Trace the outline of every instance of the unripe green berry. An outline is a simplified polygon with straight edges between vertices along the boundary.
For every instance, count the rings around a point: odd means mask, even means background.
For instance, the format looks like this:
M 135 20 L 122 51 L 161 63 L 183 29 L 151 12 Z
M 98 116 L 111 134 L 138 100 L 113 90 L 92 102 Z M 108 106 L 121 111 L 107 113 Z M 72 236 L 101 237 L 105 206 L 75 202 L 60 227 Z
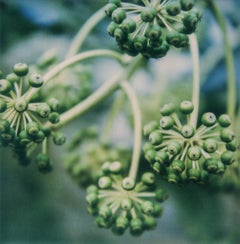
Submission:
M 37 88 L 42 86 L 44 81 L 43 80 L 42 76 L 38 74 L 33 74 L 29 79 L 28 81 L 30 86 Z
M 147 45 L 147 39 L 146 37 L 141 35 L 136 35 L 138 36 L 135 36 L 133 40 L 133 44 L 134 48 L 138 51 L 141 51 L 145 49 Z
M 168 197 L 167 193 L 162 189 L 157 189 L 155 192 L 155 197 L 158 202 L 162 202 L 166 200 Z
M 176 2 L 172 2 L 170 3 L 166 6 L 166 10 L 169 15 L 174 16 L 178 15 L 180 13 L 181 9 L 179 3 Z
M 43 153 L 39 153 L 36 158 L 36 160 L 37 166 L 39 171 L 43 173 L 47 173 L 47 172 L 51 171 L 52 167 L 52 166 L 49 159 L 48 155 Z
M 114 22 L 111 22 L 107 27 L 107 31 L 110 36 L 114 37 L 115 30 L 120 26 Z
M 169 116 L 163 116 L 160 120 L 160 127 L 166 130 L 167 130 L 171 129 L 174 125 L 174 120 Z
M 122 185 L 123 189 L 127 190 L 128 191 L 134 189 L 135 185 L 135 181 L 131 178 L 129 177 L 127 177 L 122 180 Z
M 197 146 L 193 146 L 189 148 L 187 153 L 189 158 L 190 159 L 194 161 L 198 160 L 198 158 L 199 160 L 202 154 L 201 152 L 201 148 Z
M 22 112 L 26 111 L 28 107 L 28 102 L 22 97 L 20 97 L 16 99 L 14 105 L 15 110 L 18 112 Z
M 194 32 L 196 28 L 196 26 L 199 20 L 199 17 L 194 13 L 188 13 L 188 14 L 184 16 L 183 21 L 183 23 L 185 27 L 187 32 L 190 33 Z
M 112 185 L 112 181 L 110 177 L 106 176 L 102 176 L 98 181 L 98 186 L 102 189 L 107 189 L 111 187 Z
M 149 136 L 149 141 L 154 145 L 158 145 L 162 143 L 163 139 L 162 133 L 159 131 L 153 131 Z
M 221 130 L 220 135 L 221 140 L 227 143 L 228 143 L 234 140 L 235 136 L 234 132 L 230 129 L 229 128 L 225 128 Z
M 121 6 L 121 0 L 109 0 L 109 3 L 112 3 L 119 7 Z
M 19 138 L 20 142 L 19 140 L 20 145 L 24 146 L 30 143 L 31 141 L 32 143 L 32 140 L 29 135 L 26 131 L 21 131 L 19 134 Z
M 183 11 L 188 11 L 192 9 L 194 5 L 193 0 L 180 0 L 181 7 Z
M 12 88 L 12 86 L 11 82 L 5 79 L 1 79 L 0 82 L 0 94 L 6 94 L 10 92 Z
M 216 117 L 213 113 L 209 112 L 205 113 L 204 113 L 201 118 L 201 120 L 202 124 L 208 127 L 209 127 L 215 124 L 217 119 L 216 118 Z
M 226 143 L 226 149 L 230 151 L 236 151 L 238 147 L 238 143 L 237 142 L 236 137 L 230 142 Z
M 162 33 L 162 30 L 160 26 L 156 25 L 151 25 L 147 30 L 146 35 L 150 40 L 154 41 L 159 40 L 160 37 Z
M 226 168 L 226 166 L 220 161 L 218 161 L 218 167 L 216 173 L 219 174 L 223 174 L 225 172 Z
M 151 150 L 147 150 L 145 154 L 145 158 L 151 163 L 155 162 L 156 150 L 152 149 Z
M 87 194 L 93 193 L 97 195 L 98 193 L 98 187 L 95 185 L 91 185 L 89 186 L 88 186 L 86 190 Z
M 112 12 L 112 16 L 111 16 L 113 21 L 118 24 L 122 23 L 123 21 L 126 17 L 126 12 L 123 10 L 118 8 Z
M 88 194 L 87 193 L 86 200 L 88 204 L 88 205 L 92 206 L 96 206 L 98 202 L 98 195 L 95 193 L 92 192 Z
M 134 236 L 140 236 L 143 232 L 143 222 L 140 220 L 142 219 L 136 218 L 132 219 L 131 218 L 130 225 L 130 233 Z
M 0 100 L 0 113 L 4 113 L 2 112 L 6 111 L 7 107 L 7 103 L 3 100 Z
M 181 130 L 181 134 L 186 138 L 191 138 L 194 134 L 195 130 L 194 130 L 193 126 L 189 125 L 184 125 Z
M 164 105 L 160 108 L 160 113 L 164 116 L 168 116 L 172 114 L 175 110 L 175 105 L 173 103 L 169 103 Z
M 152 132 L 158 129 L 158 125 L 157 121 L 152 121 L 150 122 L 144 126 L 143 131 L 143 132 L 145 136 L 149 136 L 151 132 Z
M 191 114 L 193 112 L 194 108 L 193 103 L 190 101 L 182 101 L 179 106 L 179 111 L 180 109 L 181 113 L 186 114 Z
M 114 32 L 114 36 L 117 42 L 121 43 L 122 42 L 127 38 L 127 34 L 120 28 L 119 27 L 115 29 Z
M 155 217 L 160 217 L 162 215 L 163 211 L 163 207 L 159 204 L 154 204 L 154 208 L 153 215 Z
M 203 148 L 206 152 L 211 153 L 215 152 L 218 148 L 218 145 L 216 140 L 211 138 L 207 139 L 203 142 Z
M 153 143 L 147 142 L 145 144 L 144 142 L 143 149 L 144 153 L 145 153 L 149 150 L 154 150 L 154 146 L 151 144 Z
M 231 117 L 230 119 L 229 115 L 225 114 L 221 114 L 223 115 L 220 115 L 218 119 L 218 124 L 219 122 L 220 126 L 225 127 L 227 127 L 231 125 Z
M 63 145 L 65 143 L 66 139 L 65 135 L 63 133 L 59 132 L 55 133 L 54 132 L 53 139 L 54 144 L 59 145 Z
M 121 25 L 121 29 L 125 32 L 127 33 L 131 33 L 135 31 L 137 26 L 136 23 L 133 19 L 129 18 L 125 19 L 124 19 Z
M 212 158 L 207 158 L 209 159 L 206 159 L 203 165 L 203 167 L 207 172 L 212 173 L 216 173 L 218 168 L 218 161 L 216 159 Z
M 105 219 L 101 216 L 97 216 L 97 218 L 95 220 L 96 225 L 100 228 L 110 228 L 112 224 L 112 220 L 111 219 L 109 220 L 110 219 Z
M 155 184 L 155 175 L 153 173 L 149 172 L 146 172 L 142 175 L 141 180 L 143 183 L 144 184 L 150 186 L 154 184 Z
M 43 118 L 45 118 L 49 116 L 51 110 L 48 104 L 44 103 L 43 103 L 38 106 L 36 111 L 39 116 Z
M 26 129 L 29 136 L 36 136 L 38 134 L 39 130 L 39 126 L 36 122 L 32 121 L 33 122 L 29 122 L 27 125 Z
M 156 16 L 156 14 L 157 14 L 155 9 L 153 8 L 148 7 L 144 7 L 141 13 L 141 17 L 142 21 L 147 22 L 152 22 Z
M 115 221 L 115 223 L 113 229 L 112 228 L 113 233 L 117 234 L 118 235 L 122 235 L 127 228 L 129 224 L 129 221 L 127 217 L 123 216 L 118 216 Z
M 146 216 L 144 219 L 143 225 L 145 229 L 150 230 L 154 229 L 157 225 L 156 219 L 155 218 L 150 216 Z
M 188 177 L 189 179 L 194 182 L 198 182 L 200 180 L 201 176 L 201 171 L 199 169 L 195 168 L 191 168 L 187 170 Z
M 58 123 L 60 121 L 60 117 L 59 113 L 55 112 L 53 112 L 49 114 L 49 121 L 54 124 Z
M 16 75 L 21 77 L 27 75 L 29 70 L 27 64 L 22 63 L 18 63 L 14 65 L 13 70 L 13 71 Z
M 120 173 L 122 169 L 122 164 L 120 162 L 116 161 L 114 162 L 112 162 L 109 166 L 109 171 L 112 173 Z
M 234 157 L 234 153 L 231 151 L 226 151 L 222 153 L 221 156 L 221 162 L 225 165 L 230 165 L 234 162 L 235 158 Z
M 108 3 L 105 7 L 105 12 L 107 16 L 111 17 L 111 16 L 113 12 L 113 11 L 117 9 L 117 6 L 113 3 Z
M 188 42 L 188 39 L 186 35 L 178 32 L 168 32 L 166 36 L 166 40 L 168 44 L 173 46 L 177 48 L 179 48 L 187 46 Z
M 143 212 L 144 213 L 148 215 L 151 215 L 153 213 L 154 209 L 153 203 L 150 201 L 143 201 L 141 204 L 141 208 Z
M 127 198 L 128 199 L 124 199 L 121 201 L 121 205 L 120 205 L 122 209 L 122 210 L 127 211 L 129 211 L 132 207 L 133 205 L 131 200 Z
M 182 147 L 180 143 L 173 141 L 175 142 L 170 142 L 167 147 L 168 151 L 170 154 L 175 156 L 179 154 L 182 149 Z
M 110 207 L 106 206 L 101 206 L 99 210 L 99 216 L 103 217 L 104 219 L 108 219 L 112 217 L 112 211 Z
M 50 107 L 52 109 L 50 110 L 57 111 L 58 111 L 60 106 L 59 101 L 58 100 L 54 98 L 50 98 L 47 103 Z
M 11 73 L 7 75 L 6 78 L 7 80 L 11 82 L 11 84 L 18 83 L 20 79 L 15 73 Z
M 170 161 L 169 162 L 169 157 L 166 151 L 157 151 L 155 155 L 155 160 L 161 164 L 162 165 L 166 165 L 166 166 L 168 165 Z
M 178 184 L 180 180 L 180 178 L 178 174 L 171 170 L 171 171 L 168 172 L 167 178 L 168 182 L 176 184 Z
M 173 162 L 171 164 L 171 168 L 173 171 L 173 172 L 178 174 L 182 172 L 185 168 L 185 165 L 183 161 L 181 160 L 173 160 Z

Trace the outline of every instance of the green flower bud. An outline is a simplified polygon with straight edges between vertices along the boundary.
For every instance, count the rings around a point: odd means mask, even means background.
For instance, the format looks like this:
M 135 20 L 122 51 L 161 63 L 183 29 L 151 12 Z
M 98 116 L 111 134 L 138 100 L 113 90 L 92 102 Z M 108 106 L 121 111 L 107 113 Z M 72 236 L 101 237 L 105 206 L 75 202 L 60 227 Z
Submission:
M 129 219 L 128 221 L 127 217 L 123 216 L 118 216 L 115 221 L 115 225 L 114 226 L 113 231 L 115 234 L 119 234 L 119 235 L 123 234 L 125 230 L 126 230 L 129 225 Z
M 190 34 L 191 33 L 195 31 L 197 23 L 198 23 L 200 17 L 194 13 L 188 13 L 188 14 L 184 16 L 183 21 L 183 23 L 186 29 L 186 32 Z
M 135 185 L 135 181 L 131 178 L 129 177 L 127 177 L 122 180 L 122 185 L 123 189 L 127 190 L 131 190 L 134 189 Z
M 153 173 L 149 172 L 146 172 L 142 175 L 141 180 L 143 183 L 144 184 L 150 186 L 154 184 L 155 184 L 155 175 Z
M 200 180 L 201 176 L 201 171 L 199 169 L 195 168 L 191 168 L 187 170 L 188 177 L 189 179 L 194 182 L 198 182 Z
M 157 14 L 155 9 L 153 8 L 148 7 L 144 7 L 141 13 L 141 17 L 142 21 L 147 22 L 152 22 L 156 16 L 156 14 Z
M 186 35 L 178 32 L 168 32 L 166 36 L 166 40 L 168 44 L 173 46 L 177 48 L 186 47 L 188 44 L 188 39 Z
M 145 156 L 146 159 L 151 163 L 155 162 L 156 150 L 153 149 L 151 150 L 146 151 Z
M 98 187 L 95 185 L 91 185 L 89 186 L 88 186 L 86 190 L 87 194 L 93 193 L 97 195 L 98 193 Z
M 182 172 L 185 168 L 185 165 L 183 161 L 181 160 L 174 160 L 171 164 L 171 168 L 173 171 L 173 172 L 178 174 Z
M 109 170 L 111 173 L 115 173 L 116 174 L 121 172 L 122 168 L 122 164 L 120 162 L 116 161 L 114 162 L 112 162 L 109 166 Z
M 180 179 L 179 175 L 173 171 L 172 170 L 168 172 L 167 178 L 168 182 L 176 184 L 179 183 Z
M 110 177 L 106 176 L 102 176 L 98 181 L 98 186 L 102 189 L 107 189 L 111 187 L 112 185 L 112 181 Z
M 15 110 L 18 112 L 22 112 L 26 111 L 28 107 L 28 103 L 27 102 L 24 98 L 20 97 L 16 99 L 14 105 Z
M 211 153 L 215 152 L 217 150 L 218 146 L 217 141 L 214 139 L 208 138 L 210 139 L 206 139 L 203 143 L 203 148 L 206 152 Z
M 110 207 L 106 206 L 101 206 L 99 210 L 99 216 L 103 217 L 104 219 L 108 219 L 112 217 L 112 209 Z
M 135 21 L 133 19 L 127 18 L 126 20 L 125 18 L 121 25 L 121 29 L 125 32 L 127 33 L 131 33 L 135 31 L 137 26 Z
M 120 205 L 122 209 L 122 210 L 126 211 L 130 211 L 130 209 L 131 209 L 133 205 L 131 200 L 127 198 L 128 199 L 124 199 L 121 201 L 121 205 Z
M 12 86 L 11 82 L 5 79 L 1 79 L 0 82 L 0 94 L 6 94 L 10 92 L 12 88 Z
M 134 48 L 138 51 L 141 51 L 145 49 L 147 45 L 147 39 L 146 37 L 141 35 L 136 35 L 138 36 L 135 36 L 133 40 L 133 44 Z
M 209 112 L 208 113 L 204 113 L 201 118 L 201 120 L 202 124 L 208 127 L 209 127 L 215 124 L 216 122 L 216 117 L 213 113 Z
M 111 16 L 113 12 L 113 11 L 117 9 L 117 6 L 113 3 L 108 3 L 105 7 L 105 12 L 107 16 L 111 17 Z
M 143 149 L 143 150 L 145 154 L 148 150 L 152 150 L 153 149 L 154 151 L 154 146 L 151 144 L 153 143 L 147 142 L 145 144 L 144 142 Z
M 33 122 L 29 122 L 27 125 L 26 129 L 29 136 L 37 136 L 37 135 L 39 131 L 39 126 L 36 122 L 32 121 Z
M 127 34 L 120 28 L 116 28 L 114 32 L 114 36 L 117 42 L 121 43 L 122 42 L 127 38 Z
M 149 141 L 154 145 L 158 145 L 162 143 L 163 139 L 162 133 L 159 131 L 153 131 L 149 136 Z
M 3 100 L 0 100 L 0 113 L 4 113 L 2 112 L 6 111 L 7 107 L 7 103 Z
M 49 116 L 51 110 L 50 109 L 49 105 L 45 104 L 47 103 L 42 103 L 42 104 L 38 106 L 36 111 L 39 116 L 43 118 L 45 118 Z
M 173 103 L 169 103 L 164 105 L 160 108 L 160 113 L 164 116 L 168 116 L 172 114 L 175 110 L 175 105 Z
M 230 151 L 236 151 L 238 147 L 238 144 L 236 138 L 235 138 L 230 142 L 226 143 L 226 149 Z
M 203 167 L 207 172 L 212 173 L 216 173 L 218 168 L 218 161 L 216 159 L 212 158 L 208 158 L 208 160 L 207 158 L 203 164 Z
M 207 171 L 203 170 L 201 170 L 200 181 L 197 183 L 203 183 L 203 184 L 208 182 L 209 175 Z
M 193 0 L 180 0 L 181 7 L 183 11 L 188 11 L 192 9 L 194 5 Z
M 158 202 L 162 202 L 166 200 L 168 197 L 167 193 L 162 189 L 157 189 L 155 192 L 155 197 Z
M 221 162 L 225 165 L 230 165 L 234 162 L 235 158 L 234 157 L 234 153 L 231 151 L 226 151 L 222 153 L 221 156 Z
M 168 152 L 162 151 L 157 151 L 155 156 L 155 160 L 161 164 L 161 165 L 165 165 L 168 166 L 170 161 L 169 162 L 169 157 L 167 153 Z
M 194 134 L 195 130 L 194 130 L 193 126 L 189 125 L 184 125 L 181 130 L 181 134 L 186 138 L 191 138 Z
M 53 112 L 49 114 L 49 121 L 54 124 L 58 123 L 60 121 L 60 117 L 59 113 L 55 112 Z
M 149 136 L 151 132 L 152 132 L 158 129 L 158 125 L 157 121 L 152 121 L 150 122 L 144 126 L 143 131 L 143 132 L 145 136 Z
M 179 154 L 181 152 L 182 148 L 181 144 L 177 142 L 173 141 L 175 142 L 170 142 L 167 147 L 168 151 L 170 154 L 175 156 Z
M 150 47 L 148 51 L 147 49 L 147 52 L 143 52 L 143 53 L 146 57 L 159 58 L 164 57 L 167 53 L 169 49 L 169 45 L 165 42 L 161 44 L 161 46 L 154 48 L 156 47 Z
M 24 146 L 30 143 L 31 141 L 32 143 L 32 140 L 29 135 L 26 131 L 21 131 L 19 134 L 19 141 L 20 145 Z
M 162 215 L 163 211 L 163 209 L 161 205 L 159 204 L 154 204 L 154 208 L 153 215 L 155 217 L 160 217 Z
M 218 161 L 218 165 L 217 163 L 218 167 L 216 173 L 219 174 L 223 174 L 225 172 L 226 168 L 226 166 L 220 161 Z
M 141 205 L 141 208 L 143 212 L 144 213 L 148 215 L 151 215 L 152 214 L 154 210 L 153 203 L 150 201 L 143 201 Z
M 92 193 L 87 194 L 86 199 L 88 205 L 92 206 L 96 206 L 98 202 L 98 195 L 97 194 L 92 192 Z
M 52 166 L 49 159 L 48 155 L 43 153 L 39 153 L 36 158 L 36 161 L 38 169 L 41 173 L 46 173 L 52 170 Z
M 160 127 L 166 130 L 167 130 L 171 129 L 174 125 L 174 120 L 169 116 L 163 116 L 160 120 Z
M 98 216 L 95 220 L 97 226 L 101 228 L 110 228 L 112 224 L 112 220 L 111 219 L 109 220 L 110 219 L 105 219 L 101 216 Z
M 113 37 L 114 37 L 115 30 L 120 26 L 114 22 L 112 22 L 108 25 L 107 30 L 108 34 Z
M 126 17 L 126 12 L 123 10 L 118 8 L 112 12 L 112 16 L 111 16 L 113 21 L 118 24 L 122 23 L 123 21 Z
M 18 63 L 14 65 L 13 70 L 13 71 L 16 75 L 21 77 L 27 75 L 29 70 L 27 64 L 22 63 Z
M 30 86 L 37 88 L 42 86 L 44 81 L 43 80 L 42 76 L 38 74 L 33 74 L 29 79 L 28 81 Z
M 230 129 L 229 128 L 225 128 L 221 130 L 220 135 L 221 140 L 227 143 L 228 143 L 234 140 L 235 136 L 234 132 Z
M 121 0 L 109 0 L 109 3 L 112 3 L 119 7 L 121 6 Z
M 230 116 L 226 114 L 221 114 L 223 115 L 220 115 L 218 119 L 218 124 L 219 122 L 220 126 L 225 127 L 227 127 L 231 125 L 231 120 Z
M 162 30 L 160 26 L 156 25 L 151 25 L 147 30 L 146 35 L 150 40 L 155 41 L 159 40 L 160 37 L 162 33 Z
M 181 113 L 186 114 L 191 114 L 193 112 L 194 108 L 193 103 L 189 101 L 182 101 L 179 106 L 179 109 Z
M 50 98 L 47 103 L 50 107 L 52 109 L 50 110 L 57 111 L 58 111 L 60 106 L 59 101 L 58 100 L 54 98 Z
M 140 236 L 143 232 L 143 222 L 138 218 L 133 218 L 132 220 L 131 218 L 130 225 L 130 233 L 134 236 Z
M 45 139 L 45 135 L 43 131 L 39 130 L 37 134 L 33 136 L 35 137 L 33 139 L 35 143 L 40 143 Z
M 155 218 L 150 216 L 146 216 L 144 219 L 143 225 L 145 229 L 150 230 L 154 229 L 157 225 L 156 219 Z
M 6 78 L 11 84 L 18 83 L 20 79 L 15 73 L 11 73 L 7 75 Z
M 199 146 L 193 146 L 189 148 L 187 153 L 188 153 L 189 160 L 190 159 L 194 161 L 198 160 L 199 158 L 200 160 L 201 154 L 202 156 L 201 149 Z
M 180 4 L 176 2 L 172 2 L 170 3 L 166 6 L 166 10 L 169 15 L 174 16 L 178 15 L 180 12 L 181 11 Z
M 59 145 L 63 145 L 65 143 L 66 139 L 65 135 L 63 133 L 59 132 L 55 133 L 53 135 L 53 140 L 54 144 Z

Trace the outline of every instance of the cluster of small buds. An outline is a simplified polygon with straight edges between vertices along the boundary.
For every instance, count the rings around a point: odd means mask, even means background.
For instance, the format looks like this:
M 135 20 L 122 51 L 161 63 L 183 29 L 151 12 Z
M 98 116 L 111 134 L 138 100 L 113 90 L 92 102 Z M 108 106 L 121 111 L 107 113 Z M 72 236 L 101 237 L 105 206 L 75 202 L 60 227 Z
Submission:
M 190 181 L 199 183 L 203 183 L 207 182 L 210 175 L 214 175 L 223 174 L 227 166 L 232 164 L 235 159 L 234 153 L 237 149 L 235 133 L 230 129 L 231 121 L 229 115 L 223 114 L 217 119 L 213 113 L 209 112 L 203 114 L 201 118 L 201 125 L 196 129 L 191 122 L 191 115 L 194 109 L 192 102 L 188 101 L 182 101 L 179 106 L 179 111 L 185 121 L 183 124 L 182 119 L 177 115 L 175 106 L 172 103 L 164 105 L 160 110 L 161 116 L 160 121 L 152 121 L 144 127 L 144 135 L 148 137 L 149 141 L 144 144 L 144 151 L 145 157 L 150 163 L 154 170 L 164 177 L 170 182 L 180 184 L 184 184 Z
M 5 78 L 0 80 L 0 145 L 12 147 L 21 165 L 26 165 L 30 163 L 30 157 L 35 150 L 38 144 L 46 144 L 46 140 L 52 135 L 53 141 L 56 145 L 62 145 L 65 141 L 65 136 L 59 132 L 52 132 L 50 128 L 44 124 L 47 121 L 55 124 L 59 122 L 60 116 L 58 112 L 59 106 L 58 99 L 52 98 L 47 102 L 37 102 L 29 95 L 32 90 L 40 88 L 44 82 L 40 74 L 33 74 L 28 77 L 29 69 L 27 65 L 23 63 L 16 63 L 13 68 L 13 73 L 8 74 Z M 45 149 L 44 149 L 42 153 L 38 154 L 36 158 L 37 166 L 41 172 L 48 172 L 51 168 L 50 161 Z
M 116 235 L 122 235 L 129 228 L 130 233 L 134 236 L 139 236 L 146 230 L 150 230 L 156 227 L 156 218 L 161 216 L 162 212 L 162 207 L 161 202 L 167 199 L 167 195 L 163 190 L 156 187 L 156 181 L 153 173 L 149 172 L 145 172 L 142 176 L 140 181 L 137 183 L 130 177 L 122 178 L 122 167 L 120 162 L 116 161 L 115 162 L 103 164 L 102 168 L 103 172 L 103 176 L 100 177 L 97 185 L 92 185 L 87 188 L 87 194 L 86 198 L 88 206 L 89 213 L 95 217 L 95 221 L 98 227 L 103 228 L 110 228 Z
M 135 4 L 135 3 L 124 2 L 120 0 L 109 0 L 109 2 L 106 6 L 106 13 L 112 20 L 107 29 L 110 36 L 114 37 L 122 50 L 127 53 L 134 56 L 140 53 L 147 57 L 158 58 L 165 56 L 171 46 L 178 48 L 186 47 L 188 44 L 188 36 L 186 35 L 193 33 L 200 18 L 200 14 L 194 7 L 193 0 L 142 0 Z
M 96 184 L 98 179 L 102 176 L 102 172 L 101 167 L 104 162 L 111 161 L 115 161 L 121 158 L 123 163 L 122 164 L 123 169 L 127 169 L 127 163 L 130 157 L 130 151 L 131 150 L 112 146 L 108 144 L 103 144 L 99 142 L 98 133 L 95 127 L 91 127 L 79 131 L 68 144 L 67 156 L 65 160 L 65 167 L 67 171 L 73 179 L 73 180 L 77 182 L 79 186 L 83 187 L 87 187 L 91 184 Z

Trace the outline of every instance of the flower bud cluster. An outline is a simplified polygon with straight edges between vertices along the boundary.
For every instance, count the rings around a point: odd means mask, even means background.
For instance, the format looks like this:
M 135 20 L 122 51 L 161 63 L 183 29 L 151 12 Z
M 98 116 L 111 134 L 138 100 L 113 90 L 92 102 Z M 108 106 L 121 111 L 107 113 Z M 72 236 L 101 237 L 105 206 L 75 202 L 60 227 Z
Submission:
M 74 181 L 78 183 L 78 185 L 82 187 L 86 187 L 92 184 L 96 184 L 98 179 L 103 174 L 101 168 L 104 162 L 110 161 L 115 161 L 121 158 L 122 160 L 122 165 L 123 169 L 127 169 L 127 163 L 131 157 L 129 149 L 114 147 L 108 144 L 103 144 L 99 142 L 99 137 L 98 132 L 94 127 L 90 127 L 79 131 L 70 142 L 68 146 L 67 156 L 65 160 L 65 167 L 67 171 L 71 176 Z
M 164 201 L 167 197 L 166 193 L 161 189 L 157 189 L 154 174 L 149 172 L 143 174 L 140 181 L 137 184 L 132 178 L 128 177 L 124 178 L 122 175 L 122 166 L 120 162 L 116 161 L 111 163 L 107 163 L 102 166 L 103 174 L 99 179 L 97 185 L 92 185 L 87 188 L 87 194 L 86 198 L 88 206 L 89 213 L 95 217 L 95 221 L 98 227 L 103 228 L 110 228 L 116 235 L 122 235 L 128 229 L 133 236 L 139 236 L 146 230 L 150 230 L 156 227 L 156 218 L 161 216 L 162 212 L 162 207 L 160 203 Z
M 107 28 L 109 35 L 115 38 L 120 48 L 127 53 L 134 56 L 140 53 L 147 57 L 158 58 L 165 56 L 171 46 L 178 48 L 186 47 L 188 44 L 188 39 L 187 35 L 193 33 L 200 18 L 200 14 L 194 7 L 193 1 L 191 0 L 142 0 L 137 3 L 124 2 L 119 0 L 109 0 L 105 11 L 108 16 L 111 17 L 112 21 Z
M 196 128 L 191 124 L 191 115 L 194 109 L 193 104 L 188 101 L 184 101 L 178 106 L 181 117 L 177 114 L 176 107 L 172 104 L 166 104 L 160 109 L 161 117 L 159 121 L 153 121 L 144 126 L 144 135 L 150 140 L 144 146 L 144 151 L 145 157 L 150 163 L 154 170 L 171 182 L 179 184 L 184 184 L 190 181 L 199 183 L 203 183 L 207 182 L 210 175 L 224 174 L 227 166 L 232 164 L 235 160 L 235 156 L 234 152 L 237 148 L 236 143 L 236 138 L 234 132 L 230 129 L 231 121 L 229 115 L 223 114 L 217 119 L 215 115 L 209 112 L 202 115 L 200 127 Z
M 28 75 L 29 69 L 27 65 L 22 63 L 16 63 L 13 68 L 13 73 L 8 74 L 5 78 L 0 80 L 0 145 L 12 147 L 21 164 L 26 165 L 30 162 L 30 157 L 38 144 L 43 144 L 48 137 L 52 136 L 53 142 L 57 145 L 62 145 L 65 141 L 65 136 L 61 133 L 52 132 L 51 129 L 43 124 L 47 121 L 54 124 L 58 123 L 60 119 L 60 116 L 58 112 L 59 106 L 58 100 L 54 98 L 49 99 L 47 102 L 38 102 L 28 94 L 33 90 L 31 89 L 39 89 L 44 83 L 42 76 L 38 74 L 34 74 Z M 43 172 L 47 171 L 51 168 L 49 159 L 47 153 L 42 153 L 37 155 L 36 159 L 39 170 Z

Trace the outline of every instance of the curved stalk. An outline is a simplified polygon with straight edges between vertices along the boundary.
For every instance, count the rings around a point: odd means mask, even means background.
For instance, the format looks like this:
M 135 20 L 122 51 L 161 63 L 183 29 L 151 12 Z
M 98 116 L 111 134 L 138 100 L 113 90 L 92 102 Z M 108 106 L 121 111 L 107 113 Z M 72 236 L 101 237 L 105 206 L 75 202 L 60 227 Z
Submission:
M 83 43 L 91 31 L 96 25 L 98 23 L 106 16 L 104 10 L 105 7 L 104 7 L 100 9 L 91 16 L 80 29 L 76 35 L 72 43 L 66 56 L 66 58 L 68 58 L 76 54 L 80 49 Z
M 199 54 L 198 41 L 196 35 L 197 34 L 192 34 L 187 37 L 189 37 L 190 49 L 192 58 L 193 66 L 193 79 L 192 98 L 192 102 L 194 106 L 194 110 L 191 115 L 190 118 L 190 122 L 193 127 L 196 128 L 197 124 L 199 108 L 200 90 L 200 71 Z
M 234 118 L 236 107 L 236 83 L 234 66 L 234 62 L 233 51 L 232 51 L 228 36 L 227 29 L 227 28 L 224 17 L 220 11 L 215 1 L 210 0 L 212 1 L 208 1 L 208 3 L 222 31 L 224 44 L 225 57 L 227 70 L 227 94 L 228 92 L 227 101 L 227 112 L 230 116 L 230 117 Z
M 44 83 L 46 83 L 60 73 L 70 66 L 74 65 L 74 64 L 91 58 L 102 57 L 109 57 L 115 59 L 120 62 L 123 62 L 123 55 L 117 52 L 105 49 L 101 49 L 97 50 L 93 50 L 84 52 L 74 56 L 60 63 L 53 68 L 43 76 Z M 32 88 L 26 93 L 25 94 L 25 99 L 30 100 L 30 98 L 41 88 Z
M 142 133 L 141 114 L 140 108 L 139 105 L 138 100 L 134 91 L 131 86 L 127 81 L 123 81 L 121 84 L 121 88 L 123 89 L 127 96 L 130 102 L 132 111 L 133 112 L 134 126 L 134 141 L 132 159 L 130 168 L 129 173 L 129 177 L 133 179 L 134 180 L 136 179 L 139 163 L 141 151 Z

